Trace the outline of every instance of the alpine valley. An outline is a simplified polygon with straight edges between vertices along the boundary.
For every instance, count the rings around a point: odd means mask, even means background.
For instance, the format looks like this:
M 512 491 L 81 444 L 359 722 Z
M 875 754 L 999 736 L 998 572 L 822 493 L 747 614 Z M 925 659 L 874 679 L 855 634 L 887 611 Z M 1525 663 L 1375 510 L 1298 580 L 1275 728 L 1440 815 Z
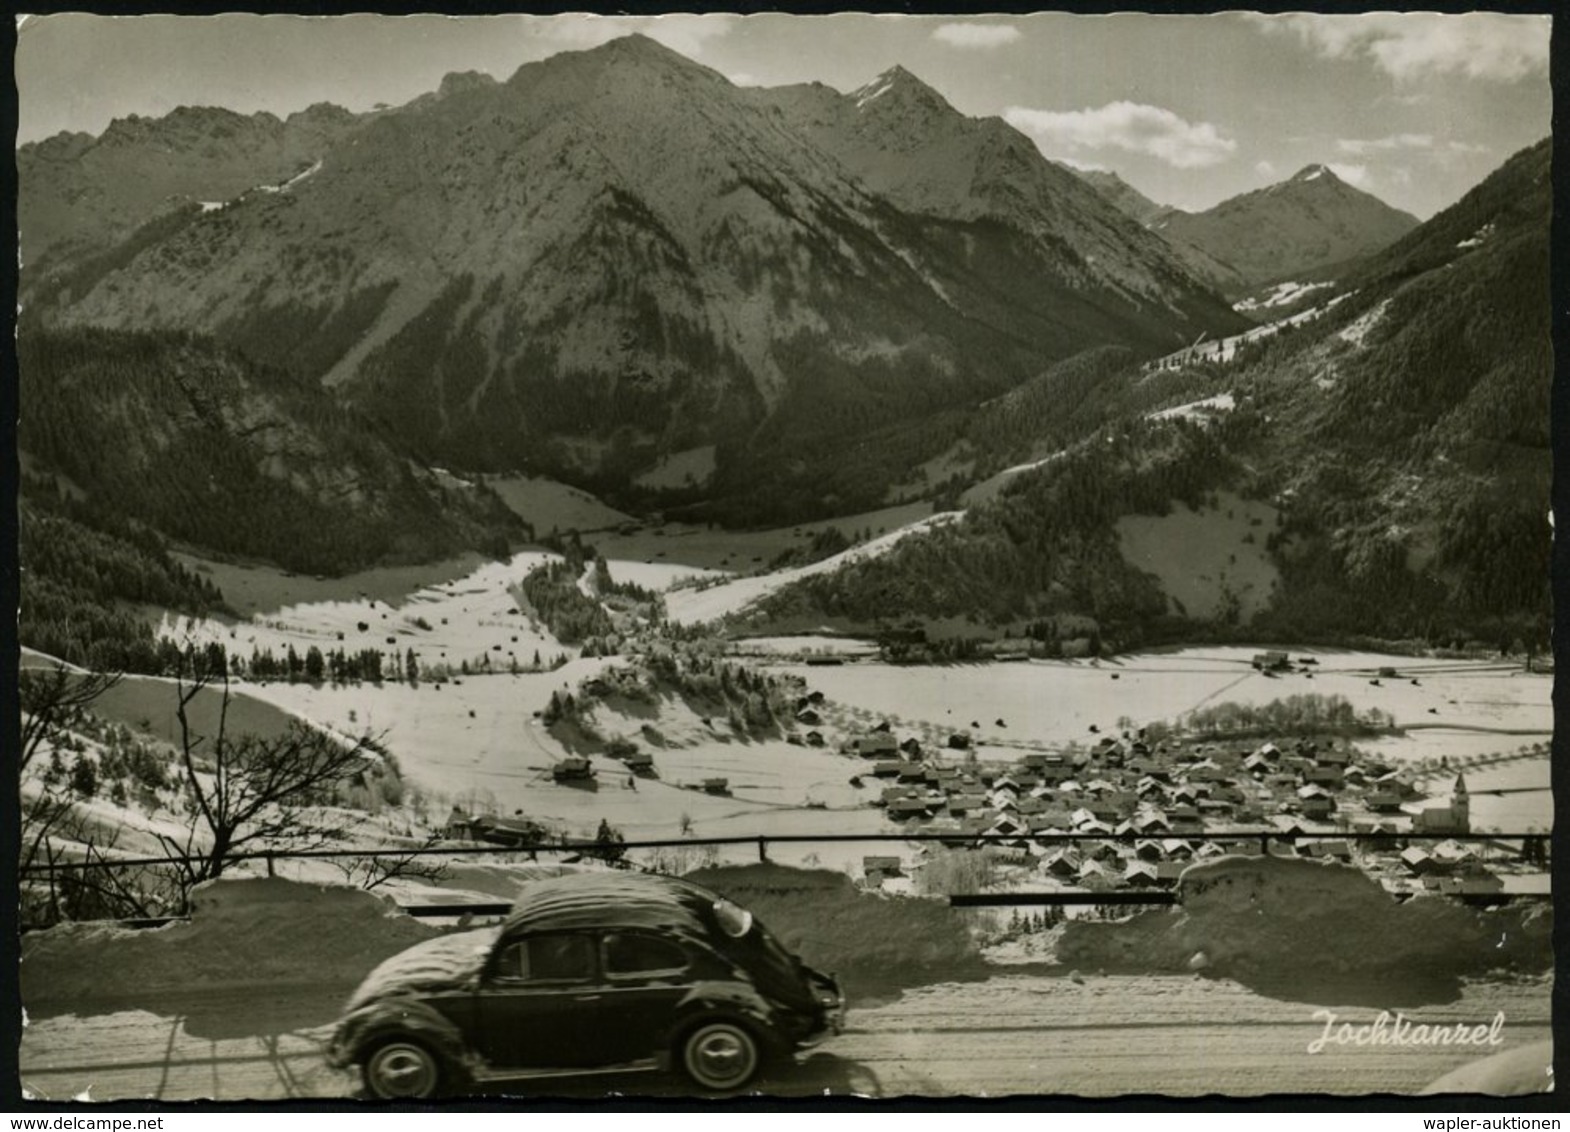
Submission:
M 1117 178 L 1056 165 L 1003 119 L 967 117 L 901 66 L 846 94 L 823 85 L 745 88 L 649 39 L 635 35 L 524 65 L 507 80 L 457 73 L 409 104 L 357 113 L 322 104 L 284 118 L 197 107 L 117 120 L 101 135 L 63 134 L 19 148 L 23 641 L 69 657 L 151 665 L 146 639 L 130 654 L 101 642 L 139 638 L 141 610 L 221 610 L 227 598 L 188 569 L 192 554 L 327 576 L 478 551 L 493 557 L 572 526 L 518 484 L 590 493 L 612 531 L 669 524 L 745 544 L 764 530 L 811 526 L 749 567 L 790 569 L 717 611 L 750 630 L 807 625 L 967 639 L 1030 634 L 1045 646 L 1092 629 L 1106 650 L 1165 640 L 1383 638 L 1538 645 L 1546 637 L 1549 144 L 1522 151 L 1454 206 L 1422 224 L 1317 166 L 1197 214 L 1156 205 Z M 860 552 L 851 545 L 913 518 L 919 527 Z M 692 565 L 738 569 L 728 552 Z

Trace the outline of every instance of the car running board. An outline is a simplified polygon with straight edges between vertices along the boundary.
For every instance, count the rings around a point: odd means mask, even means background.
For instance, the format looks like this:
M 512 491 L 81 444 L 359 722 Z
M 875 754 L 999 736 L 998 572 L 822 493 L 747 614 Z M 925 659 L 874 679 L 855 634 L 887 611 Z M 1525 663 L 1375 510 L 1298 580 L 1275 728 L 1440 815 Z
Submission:
M 572 1078 L 628 1073 L 656 1071 L 661 1067 L 658 1059 L 649 1058 L 621 1064 L 585 1068 L 504 1070 L 487 1067 L 475 1069 L 470 1076 L 474 1084 L 524 1080 Z

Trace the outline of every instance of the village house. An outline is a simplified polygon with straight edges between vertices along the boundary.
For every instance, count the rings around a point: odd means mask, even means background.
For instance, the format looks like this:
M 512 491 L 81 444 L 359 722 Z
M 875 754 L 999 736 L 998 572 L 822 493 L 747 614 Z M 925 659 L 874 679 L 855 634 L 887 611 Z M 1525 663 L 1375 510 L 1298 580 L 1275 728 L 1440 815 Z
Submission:
M 1242 763 L 1243 769 L 1256 778 L 1263 778 L 1271 773 L 1274 765 L 1272 761 L 1260 754 L 1256 753 L 1248 756 Z
M 1335 799 L 1327 794 L 1313 796 L 1300 800 L 1300 808 L 1303 815 L 1307 818 L 1320 821 L 1328 820 L 1336 809 Z
M 1353 851 L 1349 842 L 1342 840 L 1328 840 L 1326 841 L 1310 841 L 1299 844 L 1298 849 L 1300 854 L 1318 859 L 1333 859 L 1349 863 L 1353 858 Z
M 919 818 L 924 818 L 930 815 L 930 804 L 926 798 L 905 796 L 891 801 L 888 805 L 887 810 L 888 816 L 894 820 L 909 820 Z
M 519 816 L 511 818 L 498 817 L 492 814 L 468 816 L 456 804 L 452 809 L 443 828 L 444 839 L 483 842 L 500 845 L 513 846 L 536 845 L 547 839 L 548 832 L 543 825 Z
M 1317 762 L 1323 765 L 1336 766 L 1344 768 L 1352 763 L 1352 756 L 1350 751 L 1346 749 L 1338 749 L 1332 745 L 1320 750 L 1313 750 L 1307 753 Z
M 1386 789 L 1379 789 L 1368 793 L 1364 797 L 1364 803 L 1371 811 L 1379 813 L 1389 813 L 1400 812 L 1403 800 L 1400 795 L 1393 791 Z
M 871 885 L 880 885 L 883 880 L 903 877 L 905 874 L 902 860 L 896 856 L 868 856 L 863 858 L 863 871 L 866 881 Z
M 864 758 L 876 758 L 894 754 L 898 748 L 895 738 L 891 733 L 885 730 L 875 730 L 850 738 L 844 748 L 845 752 L 858 755 Z
M 553 779 L 559 782 L 581 781 L 595 777 L 595 772 L 589 759 L 578 755 L 568 755 L 554 765 L 551 772 Z
M 950 816 L 957 818 L 985 810 L 987 806 L 987 800 L 984 796 L 974 795 L 955 794 L 948 797 L 948 812 Z
M 1322 786 L 1329 790 L 1337 790 L 1343 786 L 1343 776 L 1339 768 L 1331 766 L 1319 766 L 1307 770 L 1302 777 L 1305 783 Z
M 1061 848 L 1048 852 L 1042 861 L 1041 868 L 1046 872 L 1063 879 L 1071 879 L 1077 876 L 1081 861 L 1079 855 L 1071 848 Z
M 639 750 L 623 756 L 621 760 L 633 774 L 643 777 L 652 777 L 655 771 L 655 765 L 653 755 L 646 751 Z

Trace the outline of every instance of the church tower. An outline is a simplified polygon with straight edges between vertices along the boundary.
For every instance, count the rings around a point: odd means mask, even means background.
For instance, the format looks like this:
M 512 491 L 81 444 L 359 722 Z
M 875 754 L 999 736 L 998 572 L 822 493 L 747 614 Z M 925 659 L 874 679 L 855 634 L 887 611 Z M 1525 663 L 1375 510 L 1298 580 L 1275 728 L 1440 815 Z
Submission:
M 1458 775 L 1453 788 L 1450 810 L 1456 833 L 1470 833 L 1469 805 L 1469 796 L 1463 773 Z

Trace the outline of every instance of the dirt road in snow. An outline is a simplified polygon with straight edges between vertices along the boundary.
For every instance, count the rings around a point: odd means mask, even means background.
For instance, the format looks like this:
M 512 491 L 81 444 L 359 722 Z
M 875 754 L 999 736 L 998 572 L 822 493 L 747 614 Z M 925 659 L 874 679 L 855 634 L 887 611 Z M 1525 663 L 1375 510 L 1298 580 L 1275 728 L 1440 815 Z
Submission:
M 1025 973 L 913 990 L 894 1003 L 852 1011 L 847 1032 L 759 1083 L 770 1095 L 853 1094 L 888 1097 L 1060 1093 L 1101 1096 L 1134 1092 L 1172 1094 L 1302 1092 L 1415 1092 L 1437 1077 L 1478 1057 L 1549 1038 L 1549 981 L 1469 983 L 1449 1003 L 1403 1006 L 1407 1020 L 1428 1025 L 1485 1024 L 1503 1011 L 1502 1044 L 1492 1047 L 1326 1045 L 1313 1055 L 1307 1047 L 1326 1032 L 1321 1006 L 1266 997 L 1231 982 L 1172 976 L 1065 977 Z M 349 1096 L 357 1081 L 324 1065 L 319 1051 L 343 989 L 293 988 L 264 992 L 212 992 L 148 1009 L 96 1004 L 90 1014 L 34 1010 L 20 1049 L 21 1078 L 32 1095 L 54 1099 L 271 1099 Z M 513 1083 L 490 1091 L 523 1096 L 682 1095 L 682 1082 L 647 1074 Z M 1382 1004 L 1373 1000 L 1330 1007 L 1343 1022 L 1371 1023 Z

